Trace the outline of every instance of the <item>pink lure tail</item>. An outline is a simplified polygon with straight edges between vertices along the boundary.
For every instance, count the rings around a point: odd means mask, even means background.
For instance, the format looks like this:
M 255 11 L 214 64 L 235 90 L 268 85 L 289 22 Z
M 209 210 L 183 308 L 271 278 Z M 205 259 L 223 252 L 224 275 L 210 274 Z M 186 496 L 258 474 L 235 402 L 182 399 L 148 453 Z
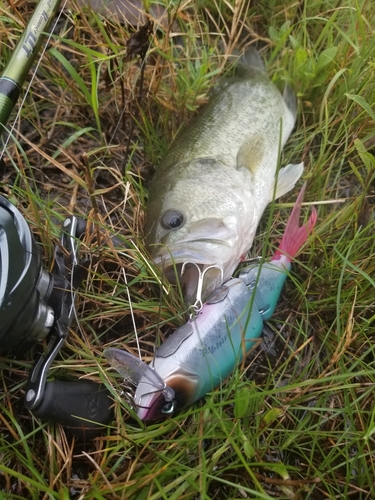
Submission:
M 290 262 L 305 241 L 313 229 L 317 220 L 317 213 L 315 207 L 312 207 L 312 213 L 307 223 L 303 226 L 299 226 L 300 212 L 306 186 L 306 182 L 301 189 L 286 226 L 285 231 L 280 244 L 272 260 L 278 259 L 284 254 Z

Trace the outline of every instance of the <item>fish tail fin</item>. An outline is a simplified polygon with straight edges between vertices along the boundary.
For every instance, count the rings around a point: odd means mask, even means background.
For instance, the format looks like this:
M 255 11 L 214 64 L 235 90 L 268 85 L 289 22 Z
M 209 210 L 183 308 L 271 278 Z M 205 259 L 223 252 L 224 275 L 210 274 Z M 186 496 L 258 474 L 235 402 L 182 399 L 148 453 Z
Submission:
M 252 45 L 247 47 L 237 62 L 236 67 L 236 73 L 240 76 L 252 75 L 255 73 L 267 75 L 267 70 L 264 61 L 255 47 Z M 283 95 L 284 102 L 291 113 L 295 121 L 297 117 L 298 104 L 296 95 L 292 86 L 288 83 L 286 83 L 284 88 Z
M 262 73 L 266 75 L 267 71 L 263 60 L 259 53 L 254 46 L 249 46 L 242 54 L 237 62 L 236 67 L 236 73 L 241 76 L 251 75 L 255 73 Z
M 283 95 L 283 97 L 284 101 L 287 107 L 290 111 L 293 116 L 294 120 L 295 121 L 297 117 L 297 111 L 298 107 L 297 98 L 295 93 L 291 85 L 287 83 L 286 84 L 284 88 Z
M 299 226 L 299 222 L 301 207 L 306 186 L 306 182 L 302 188 L 296 201 L 288 221 L 280 244 L 272 260 L 278 260 L 282 255 L 286 256 L 289 261 L 291 261 L 305 241 L 313 229 L 317 220 L 317 213 L 315 207 L 312 207 L 312 213 L 307 223 L 302 226 Z

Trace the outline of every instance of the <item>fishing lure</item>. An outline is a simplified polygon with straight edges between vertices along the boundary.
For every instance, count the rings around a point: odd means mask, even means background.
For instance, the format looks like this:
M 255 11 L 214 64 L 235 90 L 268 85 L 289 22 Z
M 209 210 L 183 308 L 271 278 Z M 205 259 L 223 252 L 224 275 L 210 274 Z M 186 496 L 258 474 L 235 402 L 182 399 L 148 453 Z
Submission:
M 271 317 L 275 309 L 284 283 L 291 266 L 291 261 L 312 230 L 316 222 L 317 214 L 314 207 L 306 225 L 299 226 L 301 206 L 305 189 L 305 184 L 298 197 L 288 222 L 280 245 L 270 262 L 246 267 L 237 278 L 231 279 L 215 291 L 195 318 L 191 318 L 186 324 L 179 328 L 156 350 L 153 361 L 149 365 L 127 352 L 114 348 L 107 349 L 104 353 L 110 364 L 128 381 L 136 387 L 134 398 L 138 416 L 141 420 L 148 421 L 157 420 L 174 413 L 178 410 L 193 403 L 218 386 L 236 367 L 261 335 L 263 328 L 263 322 Z

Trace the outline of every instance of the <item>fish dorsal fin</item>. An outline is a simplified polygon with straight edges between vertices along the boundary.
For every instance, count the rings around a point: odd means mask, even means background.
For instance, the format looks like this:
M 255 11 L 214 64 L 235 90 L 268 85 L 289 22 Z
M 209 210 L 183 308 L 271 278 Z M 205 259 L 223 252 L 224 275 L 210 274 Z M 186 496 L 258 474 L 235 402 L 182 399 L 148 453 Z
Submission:
M 257 170 L 261 163 L 263 159 L 265 151 L 264 142 L 263 136 L 259 133 L 246 138 L 240 148 L 237 155 L 237 169 L 244 168 L 248 169 L 254 175 L 256 174 Z
M 304 168 L 303 162 L 298 164 L 290 164 L 280 169 L 277 175 L 277 185 L 276 189 L 275 198 L 276 199 L 282 196 L 291 190 L 295 185 L 298 180 L 301 176 L 303 172 Z M 271 201 L 273 197 L 273 189 L 272 187 L 271 196 Z

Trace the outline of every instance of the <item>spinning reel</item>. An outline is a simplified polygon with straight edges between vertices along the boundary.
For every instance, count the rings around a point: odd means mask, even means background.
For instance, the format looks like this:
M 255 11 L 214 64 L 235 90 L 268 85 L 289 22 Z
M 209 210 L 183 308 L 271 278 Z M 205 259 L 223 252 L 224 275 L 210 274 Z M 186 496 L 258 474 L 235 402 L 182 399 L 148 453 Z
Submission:
M 100 424 L 107 424 L 112 418 L 112 413 L 108 390 L 91 381 L 64 382 L 60 381 L 47 382 L 48 369 L 66 341 L 74 314 L 76 294 L 74 290 L 79 287 L 85 275 L 85 270 L 77 256 L 79 237 L 84 234 L 86 225 L 84 220 L 71 216 L 64 221 L 59 244 L 54 248 L 54 267 L 51 273 L 42 268 L 40 253 L 30 229 L 22 215 L 9 201 L 0 195 L 0 352 L 18 354 L 25 351 L 41 340 L 48 336 L 49 340 L 45 353 L 41 355 L 32 370 L 26 387 L 25 406 L 42 419 L 56 421 L 66 426 L 79 437 L 91 438 L 100 433 Z

